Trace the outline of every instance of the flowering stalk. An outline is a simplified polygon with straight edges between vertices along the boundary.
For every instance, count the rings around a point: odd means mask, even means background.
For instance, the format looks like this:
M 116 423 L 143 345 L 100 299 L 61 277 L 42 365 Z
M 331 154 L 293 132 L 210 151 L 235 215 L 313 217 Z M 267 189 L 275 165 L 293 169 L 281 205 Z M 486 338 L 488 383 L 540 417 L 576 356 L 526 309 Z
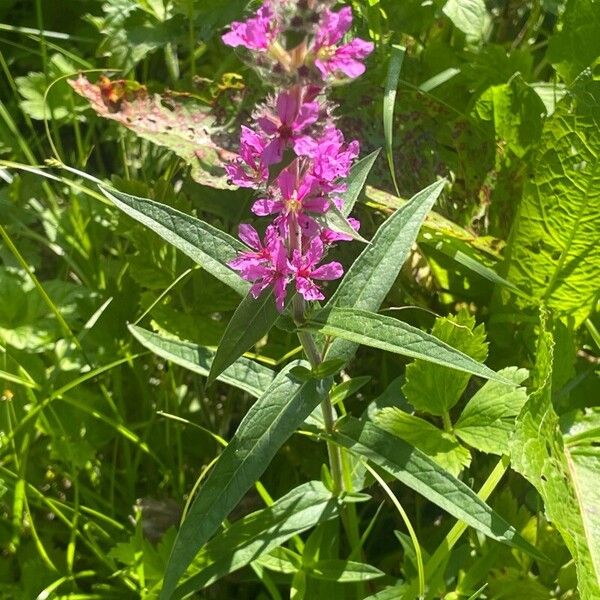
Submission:
M 274 293 L 277 310 L 285 310 L 289 289 L 293 288 L 293 317 L 298 326 L 303 324 L 306 302 L 325 300 L 321 282 L 339 279 L 343 273 L 343 266 L 337 261 L 323 262 L 333 243 L 350 240 L 351 236 L 328 227 L 328 212 L 343 205 L 342 193 L 347 189 L 344 181 L 359 153 L 358 141 L 346 142 L 333 117 L 334 107 L 326 95 L 332 82 L 359 77 L 365 70 L 362 60 L 374 49 L 372 43 L 356 38 L 344 44 L 343 39 L 352 24 L 352 12 L 348 6 L 334 12 L 328 0 L 266 0 L 253 17 L 243 22 L 234 22 L 222 39 L 227 45 L 249 49 L 249 59 L 265 80 L 273 84 L 276 91 L 254 110 L 251 125 L 242 127 L 238 157 L 226 167 L 231 183 L 259 191 L 251 210 L 256 216 L 272 218 L 262 237 L 250 224 L 240 224 L 239 235 L 248 248 L 229 264 L 252 284 L 251 293 L 256 299 L 263 293 Z M 330 463 L 336 493 L 342 490 L 342 470 L 339 448 L 328 443 Z M 308 359 L 314 367 L 322 360 L 311 333 L 300 332 L 299 337 Z M 331 434 L 334 426 L 334 411 L 327 397 L 322 406 L 326 429 Z M 357 220 L 350 218 L 349 223 L 357 231 L 360 225 Z

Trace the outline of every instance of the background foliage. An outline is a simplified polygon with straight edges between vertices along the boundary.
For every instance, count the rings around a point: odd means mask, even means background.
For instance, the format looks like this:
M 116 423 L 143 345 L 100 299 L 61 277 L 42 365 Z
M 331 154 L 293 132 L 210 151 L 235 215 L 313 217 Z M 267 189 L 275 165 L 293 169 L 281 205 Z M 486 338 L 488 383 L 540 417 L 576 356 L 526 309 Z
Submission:
M 116 208 L 97 187 L 99 182 L 201 218 L 215 229 L 232 234 L 248 212 L 250 192 L 228 189 L 220 165 L 235 148 L 236 128 L 263 94 L 261 79 L 218 39 L 224 25 L 244 14 L 243 0 L 95 0 L 43 2 L 0 1 L 0 236 L 0 377 L 3 381 L 0 408 L 0 598 L 156 598 L 179 520 L 192 490 L 276 372 L 301 353 L 296 336 L 282 324 L 262 339 L 216 383 L 205 387 L 214 351 L 241 297 L 206 267 L 211 249 L 190 238 L 178 250 Z M 402 268 L 396 258 L 381 313 L 429 332 L 499 372 L 515 385 L 480 380 L 438 365 L 362 346 L 333 393 L 353 417 L 371 420 L 391 438 L 364 428 L 362 442 L 414 446 L 477 492 L 546 557 L 542 560 L 483 536 L 408 487 L 385 477 L 420 541 L 430 598 L 598 598 L 600 593 L 599 444 L 600 118 L 600 8 L 595 0 L 402 0 L 354 0 L 356 32 L 377 44 L 364 78 L 335 92 L 342 128 L 361 141 L 363 156 L 386 145 L 396 170 L 392 179 L 384 151 L 377 158 L 356 208 L 366 238 L 413 194 L 442 177 L 449 180 Z M 320 480 L 326 452 L 308 435 L 293 435 L 228 519 L 232 525 L 197 555 L 192 575 L 201 598 L 281 598 L 291 589 L 297 598 L 416 598 L 418 560 L 403 520 L 374 474 L 357 467 L 355 484 L 372 498 L 355 506 L 364 540 L 358 556 L 349 555 L 333 519 L 340 509 Z M 126 82 L 99 89 L 77 79 L 80 71 L 94 83 L 103 73 Z M 348 267 L 362 249 L 358 243 L 338 249 L 338 258 Z M 270 545 L 254 563 L 251 542 L 265 533 Z M 339 434 L 342 445 L 359 427 L 351 418 Z M 402 60 L 398 83 L 393 85 L 393 60 Z M 396 240 L 391 220 L 380 235 Z M 394 44 L 406 48 L 403 59 L 394 54 Z M 158 110 L 158 130 L 149 118 Z

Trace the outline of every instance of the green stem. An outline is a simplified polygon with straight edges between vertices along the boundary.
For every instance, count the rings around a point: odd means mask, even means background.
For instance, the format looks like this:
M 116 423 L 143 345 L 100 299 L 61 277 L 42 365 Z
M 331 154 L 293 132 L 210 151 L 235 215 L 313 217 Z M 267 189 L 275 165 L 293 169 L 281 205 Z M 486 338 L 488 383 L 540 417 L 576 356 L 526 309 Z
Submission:
M 334 495 L 339 495 L 344 489 L 341 454 L 338 446 L 327 440 L 327 448 L 331 473 L 333 482 L 333 490 Z M 322 358 L 311 333 L 304 331 L 298 331 L 298 337 L 309 361 L 313 367 L 317 366 L 322 362 Z M 335 425 L 335 415 L 329 394 L 326 394 L 321 402 L 321 406 L 326 432 L 330 435 L 333 433 Z M 296 317 L 296 302 L 294 302 L 295 314 Z M 301 298 L 302 306 L 304 302 Z
M 443 424 L 445 432 L 451 433 L 453 429 L 452 421 L 451 421 L 449 413 L 446 410 L 442 415 Z

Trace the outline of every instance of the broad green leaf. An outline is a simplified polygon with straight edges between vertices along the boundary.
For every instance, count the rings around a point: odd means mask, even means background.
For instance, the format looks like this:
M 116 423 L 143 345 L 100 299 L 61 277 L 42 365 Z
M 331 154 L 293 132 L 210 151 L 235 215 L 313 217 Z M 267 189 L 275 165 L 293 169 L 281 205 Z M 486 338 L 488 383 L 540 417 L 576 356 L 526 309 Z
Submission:
M 395 166 L 393 152 L 393 138 L 394 110 L 400 73 L 406 50 L 402 45 L 391 45 L 389 63 L 385 86 L 383 104 L 383 125 L 384 131 L 386 156 L 390 172 L 396 193 L 400 195 L 395 172 Z
M 272 291 L 267 289 L 259 298 L 255 299 L 250 293 L 244 298 L 231 318 L 216 351 L 211 367 L 207 382 L 208 386 L 226 369 L 231 365 L 257 342 L 268 333 L 279 316 Z
M 600 55 L 600 12 L 596 0 L 568 0 L 565 9 L 560 18 L 559 25 L 549 40 L 548 50 L 546 57 L 556 68 L 563 78 L 570 82 L 586 68 L 594 63 Z
M 341 195 L 344 201 L 341 211 L 345 218 L 349 216 L 365 184 L 367 178 L 380 151 L 378 149 L 360 160 L 353 166 L 349 175 L 346 179 L 347 190 Z
M 266 560 L 260 563 L 269 569 L 276 557 L 269 557 L 268 553 L 279 547 L 293 536 L 337 516 L 339 512 L 339 503 L 321 482 L 312 481 L 299 486 L 278 500 L 271 506 L 253 513 L 237 521 L 207 543 L 194 560 L 172 598 L 181 598 L 194 591 L 207 587 L 225 575 L 235 571 L 262 557 Z
M 462 447 L 453 434 L 441 430 L 429 422 L 394 407 L 386 407 L 374 415 L 373 420 L 377 426 L 412 445 L 432 458 L 435 462 L 454 476 L 458 476 L 464 467 L 468 467 L 471 460 L 470 452 L 466 448 Z
M 277 375 L 269 387 L 250 409 L 240 424 L 234 436 L 217 461 L 191 506 L 187 516 L 180 528 L 166 570 L 161 599 L 166 600 L 170 598 L 179 580 L 198 552 L 215 532 L 251 486 L 264 472 L 278 450 L 318 405 L 326 392 L 327 383 L 314 381 L 300 382 L 292 378 L 288 370 L 294 367 L 293 363 Z
M 308 317 L 303 328 L 318 331 L 324 334 L 409 357 L 418 358 L 463 372 L 508 384 L 512 383 L 472 358 L 433 336 L 394 318 L 362 310 L 335 308 L 326 308 Z
M 518 307 L 534 306 L 544 303 L 560 316 L 573 319 L 576 328 L 588 317 L 598 295 L 598 279 L 600 275 L 600 245 L 599 241 L 600 221 L 600 81 L 583 81 L 577 82 L 572 93 L 558 104 L 554 113 L 545 124 L 533 179 L 526 184 L 523 197 L 510 237 L 508 249 L 508 279 L 527 294 L 528 299 L 515 298 Z
M 448 0 L 442 10 L 455 26 L 466 35 L 468 40 L 476 41 L 480 41 L 486 36 L 491 24 L 491 18 L 486 8 L 484 0 Z
M 509 455 L 509 440 L 514 429 L 516 417 L 527 400 L 527 393 L 525 388 L 518 386 L 528 378 L 528 370 L 515 367 L 509 367 L 498 371 L 501 375 L 514 381 L 514 386 L 509 386 L 495 382 L 487 382 L 468 402 L 453 429 L 454 433 L 462 440 L 471 446 L 481 451 L 499 455 Z
M 400 208 L 383 223 L 371 241 L 352 265 L 328 303 L 329 307 L 355 308 L 377 311 L 393 285 L 407 257 L 425 217 L 443 190 L 445 181 L 439 181 L 426 188 L 414 196 L 410 201 Z M 343 341 L 334 341 L 327 354 L 327 358 L 342 358 L 348 361 L 356 350 L 356 345 Z
M 344 419 L 337 427 L 332 437 L 335 442 L 349 449 L 352 453 L 366 458 L 384 469 L 400 481 L 455 517 L 489 537 L 522 550 L 535 557 L 543 556 L 499 515 L 477 496 L 473 490 L 444 470 L 434 461 L 416 448 L 369 422 L 362 422 L 350 417 Z
M 442 367 L 425 360 L 417 360 L 406 367 L 406 381 L 403 391 L 408 401 L 418 410 L 440 416 L 448 412 L 459 400 L 465 390 L 470 378 L 469 374 L 456 373 L 453 369 Z M 432 335 L 454 348 L 480 362 L 484 361 L 487 356 L 487 347 L 485 330 L 482 323 L 475 328 L 475 318 L 469 314 L 468 309 L 462 309 L 457 315 L 437 318 L 432 330 Z
M 370 565 L 358 562 L 335 559 L 323 559 L 316 562 L 307 573 L 312 577 L 327 581 L 333 581 L 343 583 L 366 581 L 381 577 L 386 574 L 378 569 Z
M 147 199 L 126 194 L 114 189 L 110 190 L 100 187 L 105 196 L 124 212 L 159 235 L 166 241 L 200 264 L 207 271 L 241 295 L 245 295 L 250 285 L 235 272 L 226 265 L 246 248 L 241 242 L 216 228 L 192 216 L 188 215 L 166 205 Z
M 489 87 L 476 102 L 474 110 L 481 121 L 492 123 L 497 141 L 502 147 L 502 155 L 509 149 L 517 158 L 523 158 L 526 154 L 538 141 L 542 132 L 542 116 L 546 109 L 538 93 L 524 81 L 521 75 L 515 75 L 508 83 Z
M 135 338 L 145 347 L 159 356 L 202 376 L 208 376 L 215 354 L 215 350 L 189 342 L 165 337 L 134 325 L 129 325 L 129 329 Z M 218 379 L 223 382 L 245 391 L 255 397 L 262 395 L 274 379 L 275 373 L 270 369 L 254 361 L 241 357 L 219 375 Z
M 582 484 L 581 477 L 585 478 L 584 489 L 589 493 L 588 469 L 593 463 L 588 461 L 578 472 L 569 449 L 565 453 L 564 442 L 559 427 L 559 421 L 552 404 L 552 375 L 554 356 L 554 340 L 546 314 L 542 311 L 542 323 L 537 350 L 537 360 L 533 376 L 535 386 L 517 419 L 515 430 L 510 442 L 511 466 L 535 486 L 544 501 L 547 517 L 561 534 L 576 563 L 579 590 L 582 600 L 593 600 L 600 597 L 600 539 L 598 535 L 597 506 L 593 505 L 594 497 L 581 495 L 584 490 L 577 487 Z M 590 514 L 597 513 L 590 522 Z M 594 478 L 597 487 L 597 472 Z

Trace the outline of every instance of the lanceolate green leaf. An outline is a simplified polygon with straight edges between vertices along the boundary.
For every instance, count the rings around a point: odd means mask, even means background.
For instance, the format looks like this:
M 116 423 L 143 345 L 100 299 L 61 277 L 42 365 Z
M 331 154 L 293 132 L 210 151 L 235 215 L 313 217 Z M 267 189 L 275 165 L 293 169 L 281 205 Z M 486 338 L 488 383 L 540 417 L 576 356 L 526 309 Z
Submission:
M 339 233 L 349 235 L 352 239 L 367 243 L 369 241 L 364 238 L 355 230 L 347 219 L 343 212 L 338 209 L 334 203 L 330 203 L 329 209 L 320 220 L 329 228 Z
M 316 562 L 309 571 L 310 576 L 318 579 L 343 583 L 366 581 L 381 577 L 386 574 L 382 571 L 370 565 L 353 561 L 347 561 L 336 559 L 323 559 Z
M 215 355 L 215 351 L 191 342 L 168 338 L 130 324 L 129 329 L 135 338 L 148 349 L 159 356 L 202 376 L 208 376 Z M 254 361 L 241 357 L 219 375 L 218 379 L 223 382 L 245 391 L 255 397 L 262 395 L 274 379 L 275 373 L 270 369 Z
M 342 195 L 344 202 L 341 212 L 345 217 L 349 216 L 363 188 L 367 178 L 380 151 L 378 149 L 360 160 L 354 165 L 346 181 L 347 187 L 347 191 Z
M 473 490 L 451 475 L 426 455 L 409 444 L 369 422 L 362 422 L 352 418 L 347 418 L 337 427 L 333 437 L 335 441 L 357 455 L 365 457 L 386 470 L 400 481 L 455 517 L 491 538 L 520 549 L 535 557 L 543 556 L 499 515 L 477 496 Z
M 291 491 L 271 506 L 251 514 L 237 521 L 219 535 L 209 541 L 196 557 L 182 583 L 177 588 L 171 598 L 181 598 L 190 593 L 208 586 L 223 576 L 241 568 L 278 547 L 292 537 L 320 523 L 333 518 L 339 514 L 339 503 L 321 482 L 312 481 L 302 485 Z
M 324 309 L 309 317 L 304 327 L 313 330 L 318 330 L 323 334 L 336 337 L 413 358 L 417 358 L 478 376 L 510 385 L 510 381 L 467 355 L 455 349 L 433 336 L 394 318 L 362 310 L 339 308 Z
M 220 342 L 213 360 L 208 378 L 208 386 L 226 369 L 231 365 L 245 352 L 264 336 L 268 333 L 279 316 L 271 290 L 267 290 L 257 299 L 253 298 L 249 293 L 242 301 L 229 322 Z
M 369 244 L 352 265 L 329 302 L 327 306 L 347 307 L 377 311 L 397 277 L 418 234 L 420 228 L 427 214 L 441 193 L 445 182 L 439 181 L 424 189 L 388 218 L 379 229 Z M 350 359 L 357 347 L 345 341 L 335 341 L 328 352 L 328 358 L 339 358 Z
M 524 307 L 544 303 L 560 315 L 572 318 L 576 327 L 589 316 L 598 295 L 598 281 L 600 277 L 600 81 L 583 81 L 577 81 L 572 93 L 557 104 L 555 112 L 545 124 L 540 145 L 541 150 L 536 159 L 534 177 L 525 187 L 523 199 L 513 226 L 508 247 L 508 279 L 527 294 L 526 299 L 516 298 L 517 306 Z
M 190 215 L 186 214 L 166 205 L 147 199 L 134 196 L 112 189 L 100 188 L 107 198 L 124 212 L 156 233 L 198 263 L 207 271 L 241 295 L 245 295 L 249 288 L 249 284 L 240 278 L 238 274 L 227 266 L 228 262 L 234 259 L 240 251 L 246 249 L 244 245 L 224 232 Z
M 198 552 L 217 530 L 223 521 L 251 486 L 263 473 L 278 450 L 321 401 L 326 391 L 325 382 L 314 381 L 298 382 L 288 372 L 295 365 L 291 364 L 278 375 L 269 387 L 250 409 L 242 421 L 232 440 L 224 450 L 190 508 L 189 512 L 178 533 L 166 570 L 163 588 L 160 598 L 164 600 L 170 599 L 179 580 Z

